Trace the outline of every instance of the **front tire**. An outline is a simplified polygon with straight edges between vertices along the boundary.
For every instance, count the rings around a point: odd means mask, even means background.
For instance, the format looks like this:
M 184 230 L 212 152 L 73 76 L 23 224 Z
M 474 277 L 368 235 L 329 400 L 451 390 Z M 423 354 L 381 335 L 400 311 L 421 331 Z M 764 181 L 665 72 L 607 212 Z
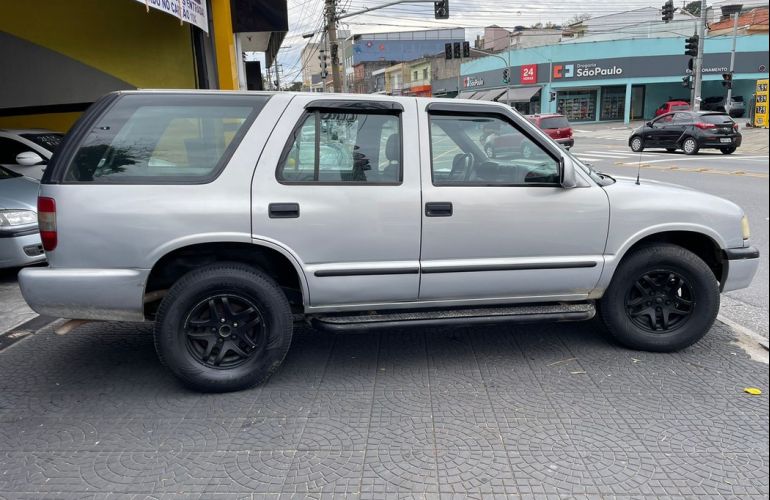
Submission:
M 190 271 L 173 285 L 159 306 L 155 327 L 155 346 L 160 359 L 187 387 L 206 392 L 224 392 L 244 389 L 263 382 L 279 367 L 287 352 L 292 339 L 293 319 L 287 298 L 277 284 L 267 275 L 249 266 L 238 263 L 220 263 Z
M 601 316 L 611 336 L 624 346 L 634 349 L 658 352 L 668 352 L 680 350 L 697 342 L 709 331 L 717 316 L 720 304 L 719 285 L 712 271 L 704 261 L 690 251 L 678 246 L 667 244 L 641 247 L 625 257 L 616 270 L 611 283 L 600 302 Z
M 644 149 L 644 143 L 643 139 L 639 136 L 635 136 L 631 139 L 630 144 L 630 146 L 633 152 L 642 152 Z
M 698 153 L 700 147 L 698 143 L 695 139 L 691 137 L 687 137 L 682 143 L 682 148 L 686 155 L 694 155 Z

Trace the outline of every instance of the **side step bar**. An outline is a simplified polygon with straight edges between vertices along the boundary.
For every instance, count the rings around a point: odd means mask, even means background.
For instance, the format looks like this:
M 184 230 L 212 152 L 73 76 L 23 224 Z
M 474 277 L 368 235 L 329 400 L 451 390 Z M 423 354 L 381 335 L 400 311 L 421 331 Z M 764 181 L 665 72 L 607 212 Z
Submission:
M 311 325 L 318 329 L 329 331 L 341 331 L 415 327 L 455 326 L 477 324 L 559 322 L 592 320 L 596 313 L 594 303 L 573 303 L 513 305 L 495 307 L 487 307 L 419 310 L 413 311 L 374 311 L 366 313 L 357 312 L 345 314 L 321 315 L 310 318 Z

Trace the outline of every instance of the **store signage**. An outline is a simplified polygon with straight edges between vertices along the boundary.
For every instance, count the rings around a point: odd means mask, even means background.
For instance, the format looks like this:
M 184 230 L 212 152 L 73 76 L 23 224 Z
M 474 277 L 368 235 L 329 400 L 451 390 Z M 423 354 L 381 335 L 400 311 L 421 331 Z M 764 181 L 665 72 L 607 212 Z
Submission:
M 206 4 L 205 0 L 135 0 L 145 5 L 149 8 L 153 8 L 169 14 L 183 21 L 193 25 L 208 33 L 208 17 Z
M 770 82 L 767 78 L 762 80 L 757 80 L 756 84 L 756 88 L 754 114 L 754 126 L 758 127 L 767 128 L 768 126 L 768 98 L 769 92 L 768 85 Z
M 483 78 L 482 78 L 471 76 L 464 78 L 464 87 L 467 88 L 481 87 L 484 86 L 484 82 Z
M 557 64 L 553 66 L 553 78 L 557 79 L 579 77 L 597 77 L 618 76 L 622 75 L 623 71 L 622 67 L 615 65 L 608 67 L 601 66 L 596 63 L 579 63 L 577 64 Z
M 537 83 L 537 64 L 530 64 L 521 66 L 520 77 L 520 84 L 532 84 Z

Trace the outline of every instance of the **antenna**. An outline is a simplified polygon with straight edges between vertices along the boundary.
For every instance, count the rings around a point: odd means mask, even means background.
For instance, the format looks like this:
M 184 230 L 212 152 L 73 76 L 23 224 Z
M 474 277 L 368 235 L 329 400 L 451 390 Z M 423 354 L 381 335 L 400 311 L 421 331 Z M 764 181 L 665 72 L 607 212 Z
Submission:
M 640 180 L 641 162 L 642 156 L 640 151 L 639 155 L 637 172 L 636 185 L 640 185 Z

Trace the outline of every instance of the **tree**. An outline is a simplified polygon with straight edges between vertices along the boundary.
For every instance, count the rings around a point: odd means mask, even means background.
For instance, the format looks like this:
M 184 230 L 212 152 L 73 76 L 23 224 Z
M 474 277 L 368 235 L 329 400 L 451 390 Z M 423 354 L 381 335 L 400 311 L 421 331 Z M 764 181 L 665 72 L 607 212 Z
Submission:
M 295 81 L 285 90 L 292 91 L 301 91 L 303 83 L 300 81 Z
M 591 14 L 586 13 L 582 13 L 574 16 L 566 21 L 567 26 L 581 23 L 591 18 Z
M 684 10 L 697 17 L 701 16 L 701 1 L 697 0 L 689 2 L 685 5 Z

